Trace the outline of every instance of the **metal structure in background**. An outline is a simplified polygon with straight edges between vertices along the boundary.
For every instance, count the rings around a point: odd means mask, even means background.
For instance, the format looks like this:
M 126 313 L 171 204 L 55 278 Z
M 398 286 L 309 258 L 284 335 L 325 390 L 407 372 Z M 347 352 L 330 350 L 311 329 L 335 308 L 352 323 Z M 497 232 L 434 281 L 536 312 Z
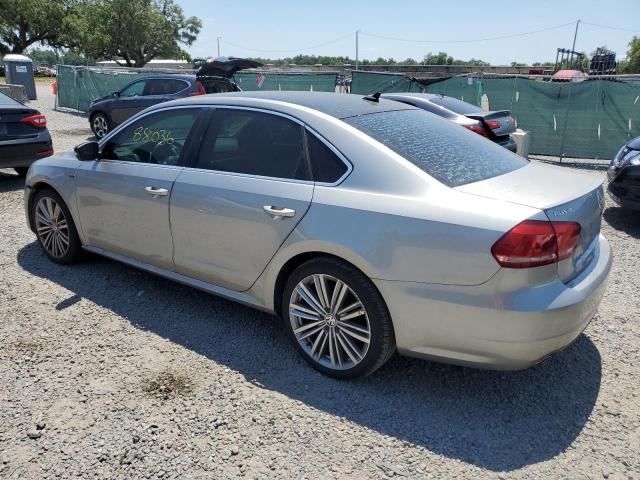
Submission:
M 422 92 L 448 95 L 490 110 L 510 110 L 519 127 L 531 134 L 530 154 L 580 158 L 611 159 L 619 148 L 630 139 L 640 135 L 640 76 L 601 76 L 578 83 L 543 81 L 544 76 L 506 76 L 483 74 L 457 76 L 425 85 L 420 83 L 421 79 L 412 78 L 405 75 L 357 71 L 353 72 L 352 93 L 367 94 L 374 92 Z

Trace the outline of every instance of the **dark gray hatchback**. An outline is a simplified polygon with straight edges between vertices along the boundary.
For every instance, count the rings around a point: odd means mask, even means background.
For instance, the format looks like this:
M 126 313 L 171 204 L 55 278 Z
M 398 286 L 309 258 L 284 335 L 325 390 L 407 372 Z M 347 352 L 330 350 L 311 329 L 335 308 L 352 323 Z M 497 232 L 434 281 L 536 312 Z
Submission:
M 208 60 L 195 74 L 158 74 L 139 77 L 125 85 L 119 90 L 108 95 L 96 99 L 92 102 L 88 111 L 90 126 L 96 138 L 102 138 L 115 127 L 139 112 L 155 104 L 186 97 L 215 93 L 222 93 L 240 91 L 239 87 L 230 79 L 234 73 L 243 69 L 260 67 L 260 63 L 244 59 L 232 57 L 220 57 Z
M 29 165 L 35 160 L 53 155 L 53 150 L 51 137 L 46 127 L 46 118 L 37 110 L 29 107 L 0 92 L 0 168 L 14 168 L 17 173 L 24 176 L 27 172 Z

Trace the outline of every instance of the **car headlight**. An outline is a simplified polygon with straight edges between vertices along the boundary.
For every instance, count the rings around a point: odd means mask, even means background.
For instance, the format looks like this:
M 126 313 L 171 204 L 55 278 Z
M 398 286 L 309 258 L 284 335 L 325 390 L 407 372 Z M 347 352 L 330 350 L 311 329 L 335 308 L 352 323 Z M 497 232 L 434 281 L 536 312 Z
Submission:
M 640 151 L 637 151 L 636 155 L 631 157 L 628 161 L 629 164 L 635 166 L 636 166 L 640 165 Z
M 612 166 L 616 168 L 616 169 L 627 165 L 631 165 L 636 166 L 640 165 L 640 150 L 633 150 L 627 146 L 623 146 L 619 151 L 614 158 L 612 162 Z

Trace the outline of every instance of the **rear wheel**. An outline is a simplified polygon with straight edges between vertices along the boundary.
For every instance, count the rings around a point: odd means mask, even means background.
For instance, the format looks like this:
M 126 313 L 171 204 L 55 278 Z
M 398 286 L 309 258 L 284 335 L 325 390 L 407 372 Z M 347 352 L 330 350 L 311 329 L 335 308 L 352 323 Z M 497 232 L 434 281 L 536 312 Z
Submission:
M 282 302 L 283 318 L 295 346 L 311 365 L 323 373 L 338 378 L 348 379 L 366 376 L 378 369 L 388 360 L 395 350 L 395 341 L 391 319 L 383 299 L 371 281 L 361 272 L 354 267 L 338 259 L 326 257 L 308 261 L 295 270 L 285 286 Z
M 93 132 L 95 136 L 99 139 L 103 138 L 110 130 L 110 123 L 108 119 L 104 113 L 98 112 L 91 117 L 90 125 Z
M 24 177 L 26 176 L 28 171 L 29 167 L 15 167 L 14 169 L 19 176 Z
M 70 264 L 76 262 L 80 257 L 82 251 L 81 244 L 75 225 L 68 209 L 61 197 L 54 190 L 44 189 L 36 193 L 31 206 L 31 218 L 39 242 L 44 252 L 52 261 L 62 264 Z

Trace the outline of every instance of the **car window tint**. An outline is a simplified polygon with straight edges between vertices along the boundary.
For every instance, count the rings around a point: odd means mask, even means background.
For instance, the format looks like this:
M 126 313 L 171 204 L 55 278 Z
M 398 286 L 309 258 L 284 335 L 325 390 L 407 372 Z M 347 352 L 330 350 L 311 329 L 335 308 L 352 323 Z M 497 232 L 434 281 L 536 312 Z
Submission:
M 109 140 L 102 151 L 101 158 L 113 160 L 129 161 L 153 164 L 168 165 L 178 165 L 180 154 L 199 111 L 198 107 L 189 109 L 173 109 L 144 116 L 126 127 Z
M 146 81 L 146 85 L 143 95 L 170 95 L 178 92 L 186 88 L 188 84 L 182 80 L 170 79 L 150 79 Z
M 456 124 L 421 110 L 406 110 L 404 111 L 390 111 L 348 118 L 345 121 L 388 147 L 444 184 L 452 187 L 475 182 L 501 175 L 522 167 L 529 162 L 504 148 Z
M 308 180 L 309 176 L 303 145 L 302 127 L 296 123 L 280 116 L 255 111 L 232 109 L 218 109 L 206 135 L 195 168 L 289 179 Z
M 434 103 L 450 110 L 456 113 L 463 115 L 473 113 L 484 112 L 481 108 L 463 101 L 450 97 L 440 97 L 436 96 L 429 99 L 430 102 Z
M 145 88 L 146 81 L 142 80 L 134 83 L 130 85 L 121 91 L 120 97 L 129 97 L 138 96 L 142 95 Z
M 347 167 L 343 161 L 324 143 L 314 135 L 309 133 L 307 136 L 309 153 L 311 162 L 312 174 L 314 181 L 326 183 L 335 183 L 347 171 Z

